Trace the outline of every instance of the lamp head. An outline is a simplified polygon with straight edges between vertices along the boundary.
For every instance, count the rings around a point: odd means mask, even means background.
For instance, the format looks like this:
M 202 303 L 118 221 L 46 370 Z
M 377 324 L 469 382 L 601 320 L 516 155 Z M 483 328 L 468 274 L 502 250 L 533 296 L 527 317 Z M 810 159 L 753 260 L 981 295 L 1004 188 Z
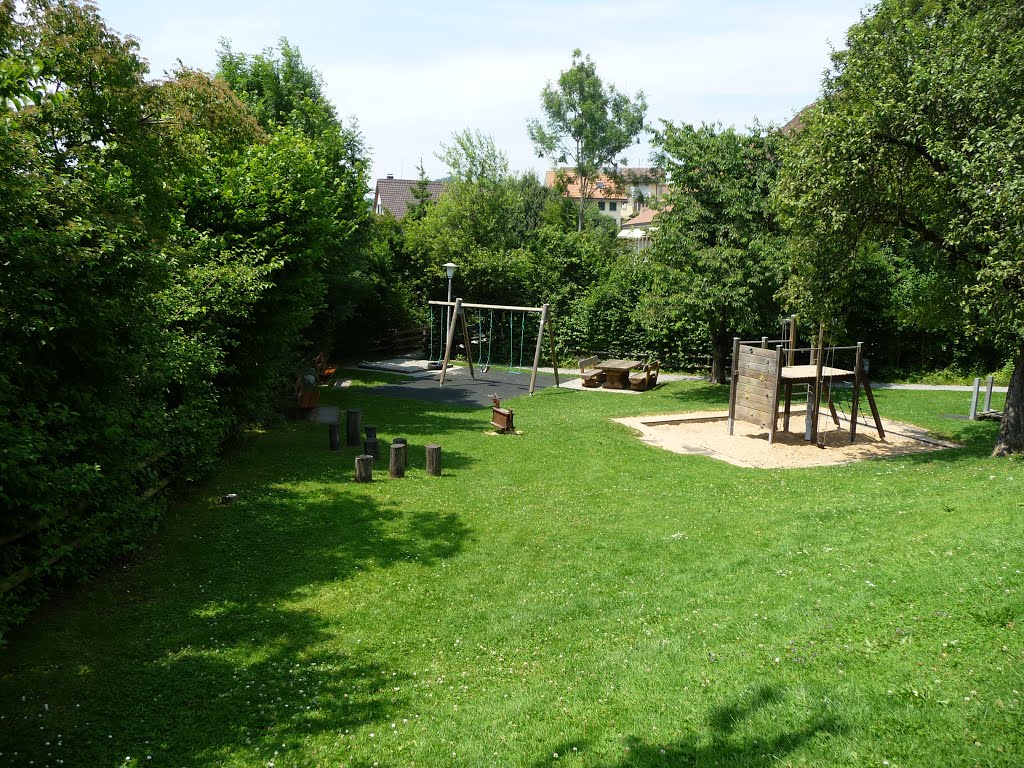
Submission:
M 449 262 L 442 265 L 445 269 L 449 280 L 452 279 L 457 267 L 457 265 L 451 262 Z

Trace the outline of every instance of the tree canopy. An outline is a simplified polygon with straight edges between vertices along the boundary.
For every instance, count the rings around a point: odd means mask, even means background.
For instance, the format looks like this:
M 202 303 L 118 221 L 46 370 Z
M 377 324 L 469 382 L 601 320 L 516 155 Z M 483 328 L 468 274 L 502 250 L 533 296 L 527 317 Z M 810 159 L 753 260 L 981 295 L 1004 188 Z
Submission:
M 582 231 L 584 224 L 584 211 L 599 173 L 603 171 L 614 174 L 617 156 L 628 147 L 635 143 L 643 130 L 647 106 L 643 92 L 638 92 L 634 100 L 617 91 L 613 85 L 605 85 L 597 73 L 596 66 L 589 56 L 577 49 L 573 51 L 571 67 L 561 73 L 556 84 L 547 83 L 541 94 L 543 119 L 532 118 L 528 123 L 528 132 L 538 157 L 547 158 L 554 167 L 569 163 L 580 186 L 580 201 L 577 219 L 578 230 Z
M 836 53 L 819 102 L 804 114 L 786 158 L 779 196 L 783 218 L 796 234 L 796 294 L 819 316 L 841 312 L 850 301 L 853 269 L 865 242 L 881 243 L 934 281 L 953 289 L 924 295 L 945 301 L 944 311 L 964 333 L 993 341 L 1017 359 L 996 452 L 1024 451 L 1024 208 L 1020 205 L 1024 184 L 1024 9 L 1016 0 L 882 0 L 871 15 L 850 29 L 847 50 Z

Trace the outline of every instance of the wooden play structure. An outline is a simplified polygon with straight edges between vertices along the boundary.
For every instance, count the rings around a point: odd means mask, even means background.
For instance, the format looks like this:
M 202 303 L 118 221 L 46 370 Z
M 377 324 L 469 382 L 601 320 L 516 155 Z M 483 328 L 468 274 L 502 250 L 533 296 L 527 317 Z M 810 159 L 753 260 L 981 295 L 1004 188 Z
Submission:
M 430 300 L 429 305 L 453 309 L 445 337 L 444 354 L 441 366 L 440 386 L 444 385 L 449 364 L 451 360 L 457 326 L 461 329 L 470 375 L 475 380 L 475 374 L 471 351 L 473 342 L 465 314 L 466 309 L 518 312 L 526 314 L 539 314 L 539 321 L 536 345 L 534 353 L 529 390 L 531 396 L 534 392 L 543 344 L 545 327 L 547 328 L 556 387 L 560 386 L 553 323 L 549 304 L 545 304 L 540 307 L 531 307 L 468 303 L 459 298 L 452 302 Z M 483 338 L 478 338 L 477 343 L 482 347 Z
M 783 420 L 782 431 L 789 431 L 793 390 L 794 386 L 807 386 L 807 408 L 805 422 L 805 439 L 824 448 L 819 432 L 819 417 L 822 393 L 824 394 L 829 412 L 837 427 L 842 426 L 833 399 L 834 384 L 852 383 L 849 420 L 850 442 L 855 441 L 861 389 L 867 399 L 879 438 L 884 441 L 885 436 L 865 367 L 862 341 L 853 346 L 824 346 L 824 326 L 820 327 L 817 347 L 796 348 L 796 317 L 787 320 L 789 339 L 749 341 L 734 338 L 728 426 L 729 434 L 733 434 L 736 419 L 768 429 L 769 444 L 775 440 L 780 414 Z M 853 370 L 835 367 L 837 353 L 854 353 Z

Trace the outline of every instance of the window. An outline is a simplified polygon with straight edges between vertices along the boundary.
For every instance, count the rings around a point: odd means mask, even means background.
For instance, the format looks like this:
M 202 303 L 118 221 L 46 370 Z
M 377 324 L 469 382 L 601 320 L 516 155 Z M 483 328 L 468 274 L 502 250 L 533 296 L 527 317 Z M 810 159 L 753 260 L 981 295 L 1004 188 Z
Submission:
M 617 202 L 612 201 L 610 202 L 609 203 L 609 210 L 612 211 L 616 211 L 617 209 Z
M 598 201 L 598 208 L 601 212 L 605 210 L 605 202 L 603 201 Z

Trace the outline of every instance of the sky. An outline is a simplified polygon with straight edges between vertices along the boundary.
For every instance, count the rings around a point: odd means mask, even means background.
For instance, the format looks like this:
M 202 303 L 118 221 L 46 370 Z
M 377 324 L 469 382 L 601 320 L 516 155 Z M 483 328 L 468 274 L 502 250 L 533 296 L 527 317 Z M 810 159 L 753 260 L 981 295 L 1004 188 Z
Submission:
M 416 178 L 420 159 L 431 179 L 447 176 L 447 169 L 435 155 L 454 133 L 468 128 L 491 136 L 508 157 L 512 170 L 542 174 L 550 165 L 534 153 L 525 128 L 529 118 L 541 117 L 540 92 L 570 66 L 575 47 L 590 55 L 602 80 L 631 96 L 643 90 L 648 103 L 648 123 L 715 123 L 742 128 L 754 122 L 782 124 L 817 98 L 831 50 L 845 47 L 846 30 L 858 21 L 869 0 L 638 0 L 614 3 L 603 0 L 522 0 L 498 3 L 481 0 L 391 0 L 387 2 L 330 0 L 96 0 L 100 13 L 114 31 L 136 39 L 154 77 L 162 77 L 180 62 L 212 73 L 221 38 L 237 53 L 257 53 L 285 38 L 300 50 L 304 63 L 321 74 L 326 94 L 345 123 L 356 121 L 368 147 L 372 164 L 371 177 Z M 624 153 L 631 167 L 650 164 L 648 141 Z

